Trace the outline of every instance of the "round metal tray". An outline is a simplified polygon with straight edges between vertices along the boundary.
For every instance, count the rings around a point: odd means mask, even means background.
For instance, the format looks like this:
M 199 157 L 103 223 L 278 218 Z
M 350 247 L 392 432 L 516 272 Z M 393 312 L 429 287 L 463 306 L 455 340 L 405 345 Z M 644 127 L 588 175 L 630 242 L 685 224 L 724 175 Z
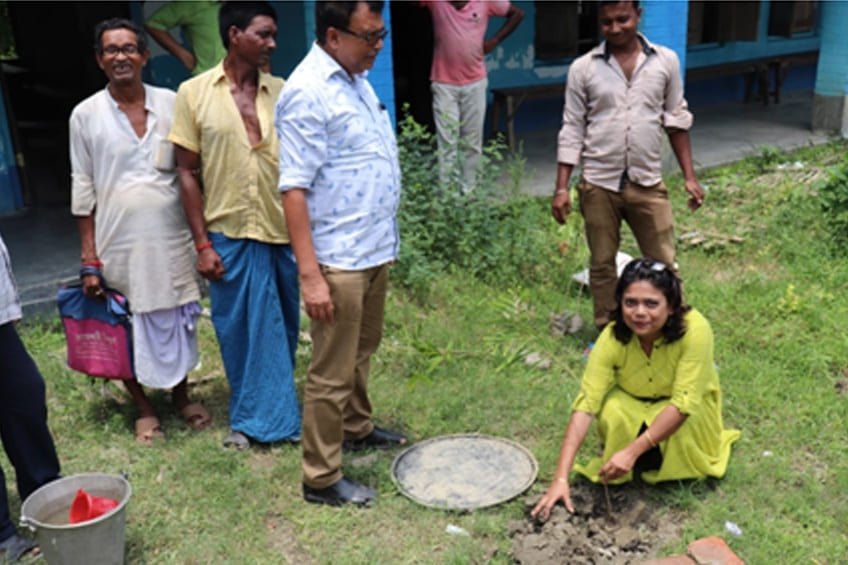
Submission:
M 478 434 L 456 434 L 436 437 L 414 444 L 396 457 L 392 465 L 392 479 L 403 494 L 420 504 L 434 508 L 468 510 L 493 506 L 516 497 L 532 485 L 538 473 L 538 465 L 533 455 L 524 447 L 510 440 Z

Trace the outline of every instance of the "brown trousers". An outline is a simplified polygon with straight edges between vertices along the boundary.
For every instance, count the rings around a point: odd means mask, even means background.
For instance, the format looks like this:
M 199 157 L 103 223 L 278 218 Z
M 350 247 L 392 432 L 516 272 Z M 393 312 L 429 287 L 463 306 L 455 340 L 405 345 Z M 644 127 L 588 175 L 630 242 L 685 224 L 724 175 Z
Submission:
M 367 388 L 371 355 L 375 352 L 382 337 L 388 266 L 384 265 L 360 271 L 348 271 L 322 266 L 322 272 L 329 286 L 334 307 L 334 324 L 312 321 L 311 326 L 313 352 L 304 393 L 302 422 L 303 482 L 313 488 L 326 488 L 341 479 L 342 449 L 343 441 L 361 439 L 372 432 L 371 409 Z
M 611 319 L 611 313 L 616 306 L 615 293 L 617 282 L 616 255 L 621 243 L 621 220 L 626 221 L 635 236 L 642 255 L 651 257 L 676 270 L 673 231 L 673 216 L 666 186 L 661 182 L 648 188 L 625 179 L 619 192 L 613 192 L 582 179 L 578 187 L 580 209 L 584 219 L 587 241 L 591 256 L 590 265 L 590 284 L 594 301 L 594 321 L 597 328 L 602 329 Z

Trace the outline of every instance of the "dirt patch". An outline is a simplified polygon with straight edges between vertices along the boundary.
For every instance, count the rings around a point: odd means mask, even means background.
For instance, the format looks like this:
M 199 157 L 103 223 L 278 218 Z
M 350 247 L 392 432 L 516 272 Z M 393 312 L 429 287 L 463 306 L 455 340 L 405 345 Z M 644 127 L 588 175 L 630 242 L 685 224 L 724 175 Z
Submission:
M 315 562 L 299 544 L 297 540 L 297 531 L 295 526 L 278 515 L 272 514 L 266 516 L 265 525 L 267 536 L 267 540 L 270 547 L 278 553 L 283 563 L 301 565 L 309 565 Z
M 848 394 L 848 368 L 844 368 L 842 371 L 842 377 L 837 381 L 835 385 L 835 389 L 838 394 L 844 395 Z
M 613 521 L 609 521 L 603 486 L 577 482 L 572 487 L 572 498 L 576 514 L 569 514 L 561 504 L 554 508 L 548 521 L 542 522 L 530 517 L 530 512 L 542 495 L 528 497 L 525 501 L 526 520 L 511 522 L 508 533 L 512 539 L 511 554 L 516 563 L 524 565 L 537 565 L 553 563 L 568 563 L 572 565 L 623 565 L 636 564 L 655 557 L 658 550 L 680 537 L 680 528 L 674 515 L 666 508 L 655 507 L 644 500 L 637 489 L 611 488 L 609 492 L 613 511 Z

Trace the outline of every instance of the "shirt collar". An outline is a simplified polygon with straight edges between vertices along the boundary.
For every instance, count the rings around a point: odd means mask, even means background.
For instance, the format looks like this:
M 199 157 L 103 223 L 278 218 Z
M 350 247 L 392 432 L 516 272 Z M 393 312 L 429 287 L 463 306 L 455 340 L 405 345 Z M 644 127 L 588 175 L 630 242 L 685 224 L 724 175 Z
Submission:
M 367 77 L 368 71 L 353 76 L 353 79 L 342 66 L 328 53 L 319 45 L 316 40 L 311 49 L 310 56 L 315 59 L 315 64 L 316 71 L 323 80 L 326 80 L 337 73 L 349 82 L 354 82 L 358 79 L 361 80 Z
M 608 61 L 611 55 L 608 49 L 607 41 L 604 41 L 590 51 L 592 57 L 601 57 L 606 61 Z M 637 32 L 637 38 L 641 41 L 643 53 L 647 56 L 657 51 L 642 33 Z
M 216 84 L 221 81 L 229 81 L 224 70 L 223 59 L 209 71 L 213 74 L 212 80 L 212 84 Z M 270 82 L 271 76 L 270 74 L 260 71 L 258 73 L 258 85 L 257 83 L 258 90 L 270 91 Z
M 151 112 L 155 113 L 154 109 L 151 102 L 151 98 L 148 85 L 143 84 L 145 96 L 144 99 L 144 107 L 147 112 Z M 104 88 L 108 100 L 110 104 L 116 111 L 120 110 L 118 102 L 113 98 L 109 89 L 109 85 L 108 82 Z

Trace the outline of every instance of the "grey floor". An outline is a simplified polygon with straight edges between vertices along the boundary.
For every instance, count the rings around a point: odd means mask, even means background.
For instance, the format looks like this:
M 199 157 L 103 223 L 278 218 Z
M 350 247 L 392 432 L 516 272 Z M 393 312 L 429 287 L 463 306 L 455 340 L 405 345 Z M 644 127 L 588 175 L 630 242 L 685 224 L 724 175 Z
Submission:
M 811 129 L 812 103 L 812 91 L 802 91 L 783 95 L 781 103 L 765 106 L 760 103 L 728 103 L 692 109 L 695 119 L 690 135 L 693 157 L 697 170 L 725 165 L 760 152 L 762 146 L 768 145 L 790 150 L 813 144 L 822 144 L 831 139 L 828 135 L 813 133 Z M 552 129 L 516 135 L 523 145 L 530 174 L 526 183 L 525 191 L 530 194 L 545 196 L 552 194 L 556 175 L 556 149 L 557 131 Z
M 703 169 L 723 165 L 759 152 L 761 147 L 766 145 L 789 149 L 826 142 L 830 137 L 811 132 L 812 92 L 806 91 L 786 94 L 781 103 L 764 106 L 758 103 L 729 103 L 694 109 L 695 124 L 690 133 L 696 167 Z M 45 206 L 25 210 L 14 216 L 0 217 L 0 230 L 9 250 L 26 314 L 52 315 L 55 310 L 55 294 L 62 283 L 76 280 L 79 264 L 79 245 L 76 224 L 67 206 Z M 524 189 L 528 194 L 547 196 L 552 193 L 556 172 L 556 129 L 519 134 L 527 161 L 528 174 Z

